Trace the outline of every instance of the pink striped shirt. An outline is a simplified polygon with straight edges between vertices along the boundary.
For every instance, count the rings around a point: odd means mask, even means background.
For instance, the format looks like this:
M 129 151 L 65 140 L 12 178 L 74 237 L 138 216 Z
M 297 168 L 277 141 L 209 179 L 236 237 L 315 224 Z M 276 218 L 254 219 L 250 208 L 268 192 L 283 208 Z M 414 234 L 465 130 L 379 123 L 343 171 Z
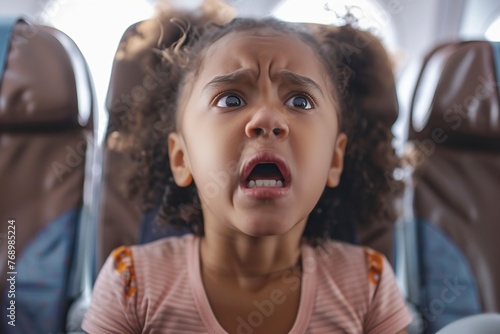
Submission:
M 89 333 L 226 333 L 214 316 L 204 289 L 200 271 L 199 238 L 188 235 L 180 238 L 167 238 L 145 245 L 119 248 L 108 258 L 97 279 L 90 308 L 84 318 L 83 329 Z M 405 328 L 411 321 L 411 316 L 397 287 L 391 266 L 382 255 L 370 249 L 332 241 L 321 247 L 313 248 L 306 244 L 302 245 L 302 279 L 282 276 L 284 281 L 292 289 L 301 284 L 301 293 L 298 313 L 290 333 L 385 333 L 395 333 Z M 238 333 L 250 334 L 256 328 L 267 311 L 256 308 L 253 316 L 240 319 Z M 270 301 L 279 302 L 279 297 L 270 295 Z

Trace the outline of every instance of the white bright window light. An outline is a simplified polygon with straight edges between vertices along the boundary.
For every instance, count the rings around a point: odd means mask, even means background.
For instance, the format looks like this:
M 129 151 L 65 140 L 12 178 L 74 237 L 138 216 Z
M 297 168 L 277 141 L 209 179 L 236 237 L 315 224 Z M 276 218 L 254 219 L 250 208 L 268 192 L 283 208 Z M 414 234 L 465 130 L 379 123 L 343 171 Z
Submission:
M 45 8 L 42 17 L 55 27 L 68 35 L 77 44 L 88 63 L 92 74 L 99 108 L 100 124 L 104 126 L 107 121 L 107 116 L 105 112 L 105 100 L 115 53 L 122 35 L 131 24 L 152 17 L 154 10 L 153 6 L 146 0 L 127 0 L 126 2 L 119 0 L 52 0 Z M 99 138 L 104 134 L 104 128 L 99 128 Z
M 500 17 L 498 17 L 488 28 L 485 34 L 485 38 L 490 41 L 496 42 L 500 42 Z
M 383 9 L 376 1 L 369 0 L 283 0 L 276 8 L 273 12 L 273 16 L 284 21 L 295 22 L 306 22 L 324 24 L 331 24 L 340 25 L 344 24 L 343 18 L 347 12 L 347 7 L 358 20 L 359 29 L 368 29 L 378 36 L 389 49 L 395 47 L 395 36 L 392 27 L 392 14 L 388 11 Z

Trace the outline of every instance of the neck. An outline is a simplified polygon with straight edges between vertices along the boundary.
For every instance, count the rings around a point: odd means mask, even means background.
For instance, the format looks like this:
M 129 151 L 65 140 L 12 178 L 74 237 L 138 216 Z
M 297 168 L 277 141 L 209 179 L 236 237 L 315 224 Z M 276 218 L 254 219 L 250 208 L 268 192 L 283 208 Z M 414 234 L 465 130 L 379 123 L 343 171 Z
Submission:
M 300 255 L 301 238 L 305 224 L 305 219 L 283 235 L 259 237 L 253 237 L 232 229 L 214 229 L 206 226 L 205 235 L 201 240 L 200 253 L 203 270 L 233 277 L 243 284 L 247 281 L 253 281 L 257 278 L 267 279 L 272 276 L 281 275 L 284 271 L 298 267 Z

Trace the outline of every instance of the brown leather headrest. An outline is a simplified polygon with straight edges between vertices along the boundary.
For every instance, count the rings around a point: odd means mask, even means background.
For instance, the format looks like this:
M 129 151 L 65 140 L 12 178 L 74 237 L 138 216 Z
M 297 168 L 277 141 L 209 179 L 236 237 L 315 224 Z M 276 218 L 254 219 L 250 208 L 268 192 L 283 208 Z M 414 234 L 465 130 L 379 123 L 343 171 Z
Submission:
M 160 86 L 168 79 L 160 66 L 161 57 L 156 51 L 170 46 L 181 37 L 182 32 L 178 25 L 188 25 L 192 27 L 201 25 L 211 22 L 218 24 L 223 24 L 230 21 L 234 14 L 231 8 L 221 1 L 206 1 L 198 11 L 188 11 L 177 9 L 166 4 L 161 12 L 154 18 L 134 24 L 127 29 L 123 35 L 117 50 L 114 61 L 107 95 L 106 106 L 109 113 L 109 123 L 108 134 L 115 130 L 119 131 L 128 111 L 133 108 L 141 111 L 149 109 Z
M 79 113 L 79 106 L 73 65 L 67 50 L 58 36 L 62 36 L 69 41 L 67 36 L 56 30 L 41 26 L 20 22 L 14 27 L 4 75 L 1 81 L 0 90 L 0 130 L 7 131 L 26 131 L 33 130 L 42 131 L 46 129 L 62 128 L 66 129 L 86 125 L 89 121 L 89 114 L 85 115 L 84 120 Z
M 472 41 L 451 43 L 439 46 L 433 50 L 425 59 L 412 102 L 409 138 L 413 140 L 433 140 L 435 144 L 486 148 L 500 145 L 500 118 L 498 80 L 496 73 L 495 54 L 491 43 L 483 41 Z
M 120 129 L 123 120 L 129 110 L 135 108 L 146 110 L 151 107 L 152 100 L 161 85 L 167 79 L 160 66 L 161 58 L 154 50 L 169 46 L 179 38 L 181 33 L 180 29 L 170 21 L 171 15 L 139 22 L 129 27 L 123 35 L 116 53 L 109 85 L 106 103 L 110 118 L 109 123 L 111 131 Z

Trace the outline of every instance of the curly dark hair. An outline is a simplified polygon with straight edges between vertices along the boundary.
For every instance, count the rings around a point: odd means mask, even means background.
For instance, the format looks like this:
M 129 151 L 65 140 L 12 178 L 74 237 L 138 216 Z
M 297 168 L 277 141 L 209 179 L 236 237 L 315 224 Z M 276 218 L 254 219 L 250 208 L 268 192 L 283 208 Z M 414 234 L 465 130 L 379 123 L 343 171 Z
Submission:
M 347 72 L 348 80 L 344 93 L 343 123 L 342 128 L 348 137 L 348 144 L 346 148 L 343 173 L 338 188 L 326 188 L 317 206 L 330 208 L 325 216 L 319 218 L 330 222 L 329 236 L 343 240 L 355 240 L 359 229 L 367 229 L 373 226 L 391 226 L 397 217 L 394 201 L 402 194 L 403 184 L 394 178 L 394 170 L 401 167 L 401 160 L 396 154 L 392 143 L 394 138 L 391 127 L 398 115 L 398 105 L 394 79 L 389 58 L 381 42 L 371 33 L 357 29 L 350 24 L 340 27 L 308 24 L 308 28 L 325 50 L 325 54 L 332 55 L 343 64 L 339 67 Z M 333 207 L 330 203 L 336 198 L 340 199 Z M 316 229 L 316 225 L 310 224 L 306 228 Z
M 374 67 L 373 58 L 388 63 L 387 56 L 380 43 L 373 35 L 350 27 L 334 27 L 284 23 L 273 19 L 236 19 L 223 26 L 208 23 L 189 26 L 187 17 L 178 26 L 182 32 L 181 37 L 176 43 L 157 52 L 162 56 L 162 67 L 170 76 L 157 96 L 153 107 L 139 114 L 129 113 L 129 132 L 133 133 L 136 140 L 133 155 L 139 165 L 137 177 L 131 180 L 132 194 L 141 194 L 144 213 L 159 210 L 156 218 L 159 222 L 183 229 L 198 235 L 203 235 L 203 220 L 200 201 L 194 184 L 182 189 L 175 184 L 169 164 L 167 138 L 169 133 L 175 130 L 177 101 L 187 74 L 196 72 L 203 58 L 205 48 L 230 32 L 258 29 L 269 29 L 297 36 L 317 52 L 329 73 L 334 89 L 331 93 L 339 103 L 341 129 L 349 138 L 345 156 L 344 167 L 339 186 L 325 189 L 319 201 L 309 216 L 303 236 L 314 246 L 327 239 L 352 240 L 357 226 L 396 220 L 392 204 L 395 189 L 401 187 L 393 177 L 393 171 L 399 164 L 391 143 L 393 137 L 387 120 L 373 112 L 372 104 L 366 103 L 368 98 L 379 93 L 380 83 L 388 74 L 392 79 L 392 72 L 379 74 L 380 68 Z M 371 41 L 357 52 L 352 52 L 348 58 L 342 44 L 354 46 L 358 32 Z

